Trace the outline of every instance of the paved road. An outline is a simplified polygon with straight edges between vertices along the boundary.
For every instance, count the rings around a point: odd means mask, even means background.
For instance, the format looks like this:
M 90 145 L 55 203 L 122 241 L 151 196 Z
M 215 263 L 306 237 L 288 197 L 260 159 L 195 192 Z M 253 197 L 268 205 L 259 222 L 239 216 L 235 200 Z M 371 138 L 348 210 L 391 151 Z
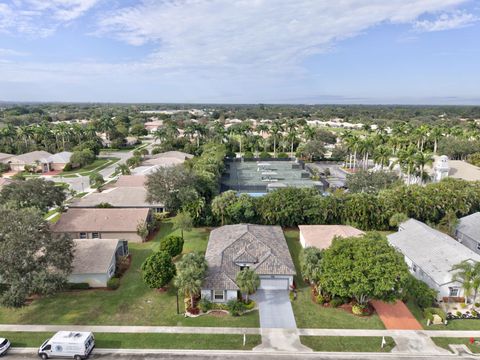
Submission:
M 316 359 L 321 360 L 325 359 L 352 360 L 367 360 L 371 359 L 382 360 L 422 359 L 434 360 L 438 359 L 453 360 L 458 360 L 460 356 L 452 355 L 428 355 L 426 356 L 416 355 L 370 353 L 294 353 L 290 352 L 286 353 L 269 353 L 224 351 L 204 351 L 193 350 L 189 351 L 152 351 L 152 353 L 146 353 L 142 351 L 124 353 L 117 351 L 110 353 L 104 353 L 94 352 L 89 359 L 94 360 L 98 359 L 105 360 L 155 360 L 159 359 L 210 360 L 265 360 L 288 359 L 303 360 Z M 5 359 L 8 360 L 24 360 L 37 358 L 34 352 L 19 354 L 9 353 Z M 467 355 L 463 355 L 461 359 L 476 359 L 477 357 Z

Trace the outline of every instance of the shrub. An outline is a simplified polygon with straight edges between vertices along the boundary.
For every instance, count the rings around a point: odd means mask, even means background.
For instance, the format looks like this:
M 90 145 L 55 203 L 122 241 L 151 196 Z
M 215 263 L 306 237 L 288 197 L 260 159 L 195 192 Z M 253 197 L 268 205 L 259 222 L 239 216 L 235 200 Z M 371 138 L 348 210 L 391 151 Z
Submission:
M 352 313 L 356 315 L 364 315 L 364 312 L 366 308 L 365 305 L 356 304 L 352 306 Z
M 243 303 L 245 304 L 245 310 L 251 310 L 255 308 L 256 304 L 253 300 L 251 300 L 247 303 Z
M 115 290 L 119 288 L 120 284 L 120 279 L 117 277 L 111 277 L 107 282 L 107 287 L 112 290 Z
M 295 296 L 293 291 L 290 291 L 289 293 L 289 297 L 290 301 L 294 301 L 295 300 Z
M 254 154 L 250 151 L 246 151 L 243 156 L 245 160 L 246 159 L 252 159 L 254 158 Z
M 115 276 L 119 278 L 126 272 L 130 264 L 130 260 L 128 256 L 122 256 L 118 258 L 117 263 L 117 267 L 116 271 Z
M 478 316 L 478 312 L 475 310 L 471 310 L 471 314 L 473 317 L 477 317 Z
M 195 308 L 190 307 L 186 309 L 188 310 L 187 311 L 191 314 L 194 315 L 198 315 L 200 313 L 200 309 L 199 308 Z
M 438 315 L 444 322 L 446 319 L 446 314 L 442 309 L 438 308 L 429 307 L 424 310 L 424 317 L 428 320 L 433 321 L 433 315 Z M 458 311 L 457 311 L 457 316 L 462 316 L 461 315 L 462 314 Z M 460 315 L 458 315 L 459 312 L 460 314 Z
M 246 308 L 244 303 L 240 301 L 233 299 L 229 301 L 228 300 L 227 307 L 230 314 L 230 315 L 235 316 L 239 316 L 243 314 Z
M 282 152 L 278 154 L 277 157 L 277 158 L 282 159 L 290 158 L 288 157 L 290 156 L 286 153 Z
M 67 163 L 64 168 L 63 171 L 71 171 L 73 168 L 71 164 L 72 163 Z
M 160 249 L 161 251 L 165 251 L 171 255 L 173 257 L 174 257 L 182 253 L 184 242 L 183 238 L 179 236 L 171 235 L 161 241 L 160 245 Z
M 325 303 L 325 298 L 322 294 L 318 294 L 315 298 L 316 303 L 322 305 Z
M 480 307 L 480 303 L 476 302 L 474 304 L 475 307 Z
M 162 152 L 162 149 L 158 147 L 156 147 L 152 149 L 151 154 L 154 155 L 158 154 Z
M 202 298 L 198 303 L 197 305 L 200 310 L 205 313 L 211 309 L 212 308 L 212 304 L 211 301 L 205 298 Z
M 271 158 L 271 155 L 267 152 L 264 151 L 260 153 L 259 156 L 260 159 L 267 159 Z
M 212 309 L 217 310 L 228 310 L 228 306 L 226 304 L 220 303 L 212 303 L 211 306 Z
M 404 287 L 405 296 L 404 300 L 412 299 L 420 308 L 425 309 L 433 306 L 436 300 L 437 292 L 429 287 L 429 286 L 422 281 L 417 279 L 413 275 L 409 275 L 405 288 Z
M 462 315 L 463 314 L 459 311 L 456 311 L 456 315 L 457 317 L 461 317 Z
M 336 308 L 343 304 L 345 302 L 340 298 L 336 297 L 332 299 L 331 298 L 330 305 L 334 308 Z
M 142 274 L 144 282 L 151 288 L 161 288 L 166 286 L 172 279 L 176 273 L 176 268 L 169 253 L 162 251 L 158 251 L 149 256 L 142 265 Z
M 464 309 L 467 307 L 467 304 L 463 303 L 461 303 L 460 306 L 463 310 Z
M 87 283 L 83 282 L 81 283 L 69 283 L 67 284 L 67 288 L 70 290 L 85 290 L 90 288 L 89 284 Z

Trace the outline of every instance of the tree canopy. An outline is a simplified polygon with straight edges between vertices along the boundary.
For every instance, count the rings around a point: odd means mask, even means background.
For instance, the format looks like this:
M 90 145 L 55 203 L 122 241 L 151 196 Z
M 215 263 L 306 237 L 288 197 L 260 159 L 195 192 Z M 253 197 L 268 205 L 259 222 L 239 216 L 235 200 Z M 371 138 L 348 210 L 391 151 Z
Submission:
M 386 239 L 377 233 L 370 233 L 360 238 L 334 239 L 331 246 L 324 251 L 320 267 L 320 274 L 319 287 L 330 295 L 343 298 L 353 298 L 360 304 L 365 304 L 370 300 L 374 299 L 386 301 L 392 301 L 401 297 L 401 291 L 405 285 L 409 272 L 402 255 L 389 245 Z
M 15 307 L 22 306 L 28 296 L 34 293 L 49 295 L 63 288 L 66 284 L 67 278 L 71 271 L 71 265 L 73 258 L 73 241 L 66 235 L 52 234 L 48 224 L 36 209 L 8 209 L 0 207 L 0 260 L 0 277 L 6 286 L 4 291 L 0 290 L 0 300 L 3 305 Z

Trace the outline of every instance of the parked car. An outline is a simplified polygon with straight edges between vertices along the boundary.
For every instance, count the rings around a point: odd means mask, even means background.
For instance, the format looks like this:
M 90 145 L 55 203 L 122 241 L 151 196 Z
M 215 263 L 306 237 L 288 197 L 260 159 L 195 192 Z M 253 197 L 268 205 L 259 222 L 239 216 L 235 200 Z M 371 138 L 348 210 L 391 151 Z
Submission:
M 82 360 L 88 358 L 95 345 L 95 341 L 93 333 L 89 332 L 81 332 L 59 331 L 52 338 L 48 339 L 42 344 L 38 350 L 38 355 L 43 359 L 58 357 L 65 358 L 72 358 L 76 360 Z
M 0 338 L 0 356 L 3 356 L 7 351 L 10 348 L 11 344 L 8 339 L 2 338 Z

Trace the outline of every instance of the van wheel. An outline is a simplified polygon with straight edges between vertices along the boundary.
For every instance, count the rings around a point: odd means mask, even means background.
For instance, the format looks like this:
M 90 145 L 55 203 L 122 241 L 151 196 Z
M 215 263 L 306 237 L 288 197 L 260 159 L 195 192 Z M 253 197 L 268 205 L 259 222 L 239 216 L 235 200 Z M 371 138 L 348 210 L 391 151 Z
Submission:
M 42 352 L 41 357 L 43 360 L 47 360 L 48 359 L 48 355 L 44 353 L 43 354 Z
M 74 358 L 74 360 L 82 360 L 82 357 L 79 355 L 75 355 Z

